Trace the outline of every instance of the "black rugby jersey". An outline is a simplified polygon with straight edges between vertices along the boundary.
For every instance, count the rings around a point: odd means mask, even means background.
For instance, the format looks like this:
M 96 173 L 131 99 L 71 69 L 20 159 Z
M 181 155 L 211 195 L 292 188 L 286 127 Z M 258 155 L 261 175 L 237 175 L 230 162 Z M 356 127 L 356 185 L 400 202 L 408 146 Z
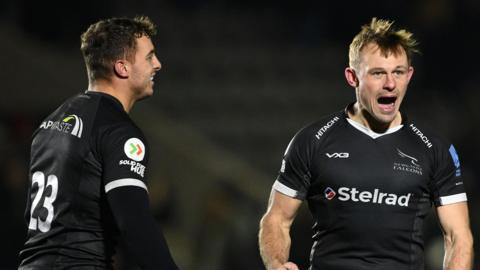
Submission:
M 113 189 L 126 186 L 146 190 L 145 175 L 148 162 L 148 145 L 141 130 L 133 123 L 118 100 L 106 94 L 89 91 L 69 99 L 43 121 L 33 136 L 31 150 L 29 194 L 25 216 L 28 227 L 28 239 L 20 255 L 21 262 L 20 269 L 111 269 L 111 257 L 114 252 L 115 239 L 119 234 L 106 194 Z
M 286 195 L 307 201 L 315 222 L 311 255 L 311 269 L 328 270 L 370 270 L 375 269 L 416 270 L 424 268 L 423 242 L 422 230 L 423 221 L 432 205 L 438 206 L 467 201 L 461 177 L 459 160 L 454 147 L 433 134 L 427 132 L 405 118 L 401 125 L 382 134 L 377 134 L 348 118 L 347 113 L 343 111 L 327 117 L 300 130 L 288 145 L 279 174 L 272 188 Z

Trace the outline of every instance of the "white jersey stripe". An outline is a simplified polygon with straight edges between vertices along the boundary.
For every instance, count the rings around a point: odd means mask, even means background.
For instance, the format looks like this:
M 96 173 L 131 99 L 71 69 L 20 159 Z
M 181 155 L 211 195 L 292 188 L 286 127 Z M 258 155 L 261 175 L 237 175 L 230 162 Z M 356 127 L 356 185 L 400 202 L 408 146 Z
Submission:
M 143 188 L 148 192 L 148 191 L 147 187 L 143 181 L 136 179 L 130 178 L 126 178 L 124 179 L 120 179 L 112 181 L 105 185 L 105 192 L 109 192 L 111 190 L 115 188 L 126 186 L 135 186 Z
M 455 203 L 467 201 L 467 198 L 466 193 L 460 193 L 453 195 L 440 197 L 440 204 L 443 205 L 453 204 Z
M 272 188 L 279 192 L 290 197 L 294 198 L 298 197 L 298 191 L 295 190 L 288 187 L 277 180 L 276 180 Z

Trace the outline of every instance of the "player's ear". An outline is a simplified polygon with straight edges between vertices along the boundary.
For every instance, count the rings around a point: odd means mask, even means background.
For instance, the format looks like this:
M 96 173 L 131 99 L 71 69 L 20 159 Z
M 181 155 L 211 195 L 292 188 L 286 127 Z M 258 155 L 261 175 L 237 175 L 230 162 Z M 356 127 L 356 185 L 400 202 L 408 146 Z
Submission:
M 407 76 L 408 82 L 409 82 L 414 72 L 414 70 L 413 66 L 409 66 Z
M 128 78 L 129 72 L 129 68 L 128 61 L 124 60 L 116 60 L 114 64 L 114 70 L 115 74 L 121 78 Z
M 345 70 L 345 77 L 349 85 L 353 87 L 358 87 L 358 79 L 356 73 L 354 69 L 350 67 L 347 67 Z

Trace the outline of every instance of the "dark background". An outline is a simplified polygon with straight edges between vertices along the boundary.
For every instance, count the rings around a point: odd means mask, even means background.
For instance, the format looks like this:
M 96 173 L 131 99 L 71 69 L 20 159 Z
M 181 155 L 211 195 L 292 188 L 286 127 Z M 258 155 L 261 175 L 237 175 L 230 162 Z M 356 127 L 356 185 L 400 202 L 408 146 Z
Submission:
M 421 125 L 435 130 L 453 143 L 459 153 L 470 203 L 472 229 L 477 243 L 479 238 L 479 188 L 478 143 L 480 111 L 478 104 L 478 34 L 480 2 L 472 0 L 384 1 L 218 1 L 212 0 L 152 1 L 45 1 L 21 0 L 0 2 L 0 78 L 2 90 L 0 105 L 0 197 L 2 208 L 0 259 L 0 269 L 16 269 L 18 252 L 25 239 L 26 225 L 23 218 L 26 197 L 30 135 L 46 115 L 68 97 L 87 89 L 87 80 L 79 48 L 79 35 L 94 21 L 113 16 L 149 15 L 158 26 L 158 35 L 154 40 L 163 69 L 156 77 L 154 97 L 137 105 L 131 115 L 148 137 L 151 146 L 150 193 L 154 212 L 165 233 L 175 258 L 182 269 L 262 269 L 257 244 L 258 221 L 265 210 L 270 188 L 276 176 L 285 147 L 298 129 L 326 114 L 340 110 L 354 99 L 354 91 L 344 82 L 343 71 L 348 63 L 348 45 L 361 26 L 374 17 L 391 19 L 413 32 L 419 41 L 422 54 L 414 60 L 415 73 L 402 109 Z M 291 258 L 305 270 L 308 262 L 312 221 L 307 209 L 303 206 L 293 226 Z M 441 269 L 443 246 L 440 230 L 433 211 L 425 225 L 427 269 Z M 118 268 L 128 269 L 128 262 L 118 263 Z

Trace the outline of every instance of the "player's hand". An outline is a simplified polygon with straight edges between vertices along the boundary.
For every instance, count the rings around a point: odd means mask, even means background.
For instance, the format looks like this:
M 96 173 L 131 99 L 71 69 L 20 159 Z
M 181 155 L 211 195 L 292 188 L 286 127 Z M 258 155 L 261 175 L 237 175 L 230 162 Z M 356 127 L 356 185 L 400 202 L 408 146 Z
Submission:
M 275 269 L 278 270 L 299 270 L 298 266 L 294 263 L 290 262 L 287 262 L 285 263 L 281 266 Z

